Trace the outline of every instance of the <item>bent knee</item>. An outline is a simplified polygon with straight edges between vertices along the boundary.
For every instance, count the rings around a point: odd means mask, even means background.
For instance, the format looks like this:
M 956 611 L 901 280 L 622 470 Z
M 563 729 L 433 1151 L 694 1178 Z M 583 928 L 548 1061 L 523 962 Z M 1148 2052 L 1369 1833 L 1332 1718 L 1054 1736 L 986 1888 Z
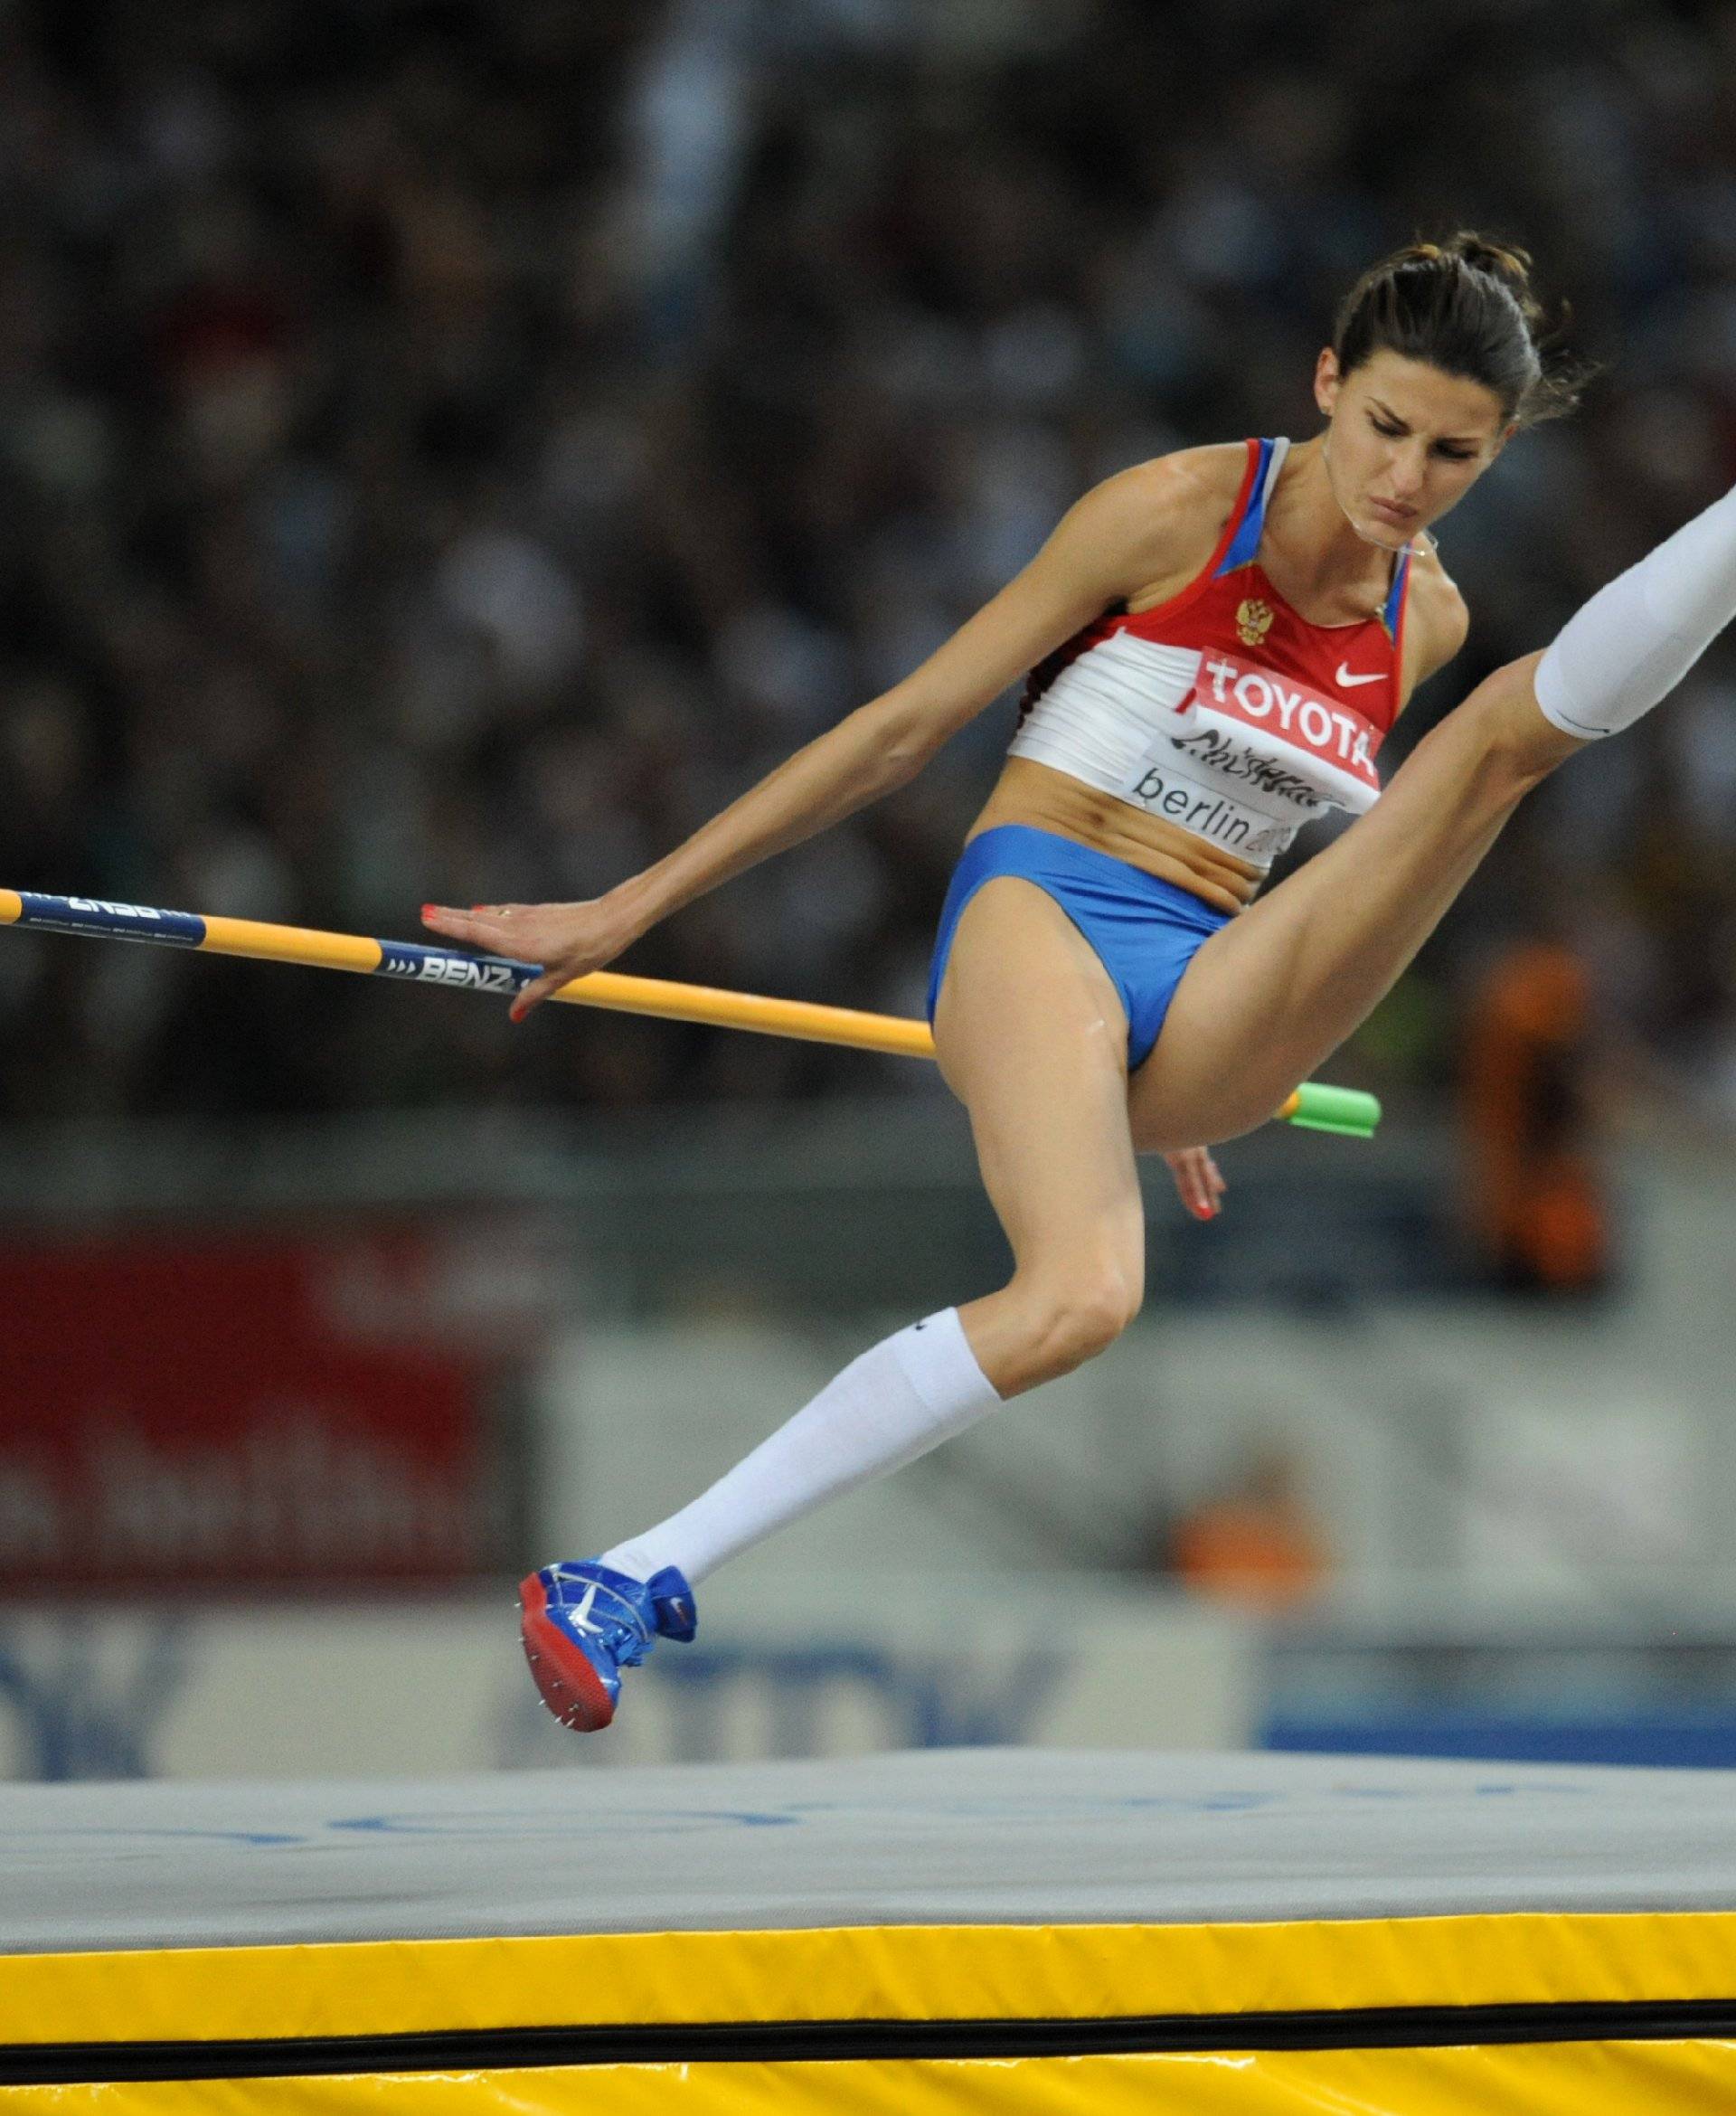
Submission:
M 1087 1268 L 1044 1275 L 1029 1287 L 1030 1362 L 1044 1379 L 1071 1372 L 1107 1348 L 1138 1314 L 1144 1297 L 1143 1257 L 1100 1260 Z
M 1482 748 L 1478 776 L 1490 786 L 1498 798 L 1510 806 L 1539 785 L 1559 766 L 1589 744 L 1561 730 L 1545 716 L 1535 700 L 1534 677 L 1543 655 L 1535 652 L 1502 666 L 1467 699 L 1467 725 L 1475 729 Z

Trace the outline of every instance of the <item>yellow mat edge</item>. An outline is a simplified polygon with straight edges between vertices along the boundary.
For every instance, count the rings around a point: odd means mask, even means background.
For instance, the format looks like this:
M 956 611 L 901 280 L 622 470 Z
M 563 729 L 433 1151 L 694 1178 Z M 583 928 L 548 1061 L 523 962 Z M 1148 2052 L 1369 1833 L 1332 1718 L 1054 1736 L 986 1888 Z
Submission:
M 14 2116 L 184 2116 L 199 2108 L 230 2116 L 423 2116 L 426 2111 L 498 2110 L 523 2116 L 954 2116 L 960 2108 L 1036 2116 L 1103 2116 L 1115 2110 L 1184 2116 L 1463 2116 L 1468 2110 L 1539 2116 L 1668 2110 L 1672 2116 L 1724 2116 L 1730 2106 L 1736 2045 L 1709 2038 L 1344 2049 L 1331 2051 L 1131 2053 L 1079 2058 L 875 2060 L 506 2068 L 453 2073 L 395 2073 L 0 2087 L 0 2109 Z
M 790 1930 L 441 1939 L 0 1956 L 0 2044 L 379 2035 L 542 2026 L 853 2019 L 1015 2019 L 1447 2005 L 1618 2003 L 1736 1998 L 1736 1913 L 1526 1913 L 1212 1925 L 879 1926 Z

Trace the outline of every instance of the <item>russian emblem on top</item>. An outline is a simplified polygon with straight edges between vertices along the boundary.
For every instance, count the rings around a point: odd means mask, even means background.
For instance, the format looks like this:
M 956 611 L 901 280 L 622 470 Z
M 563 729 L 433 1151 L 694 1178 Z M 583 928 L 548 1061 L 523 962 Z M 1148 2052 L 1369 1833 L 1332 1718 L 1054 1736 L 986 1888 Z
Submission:
M 1259 647 L 1274 621 L 1274 610 L 1263 600 L 1249 599 L 1241 602 L 1236 612 L 1236 625 L 1239 637 L 1243 644 L 1250 647 Z

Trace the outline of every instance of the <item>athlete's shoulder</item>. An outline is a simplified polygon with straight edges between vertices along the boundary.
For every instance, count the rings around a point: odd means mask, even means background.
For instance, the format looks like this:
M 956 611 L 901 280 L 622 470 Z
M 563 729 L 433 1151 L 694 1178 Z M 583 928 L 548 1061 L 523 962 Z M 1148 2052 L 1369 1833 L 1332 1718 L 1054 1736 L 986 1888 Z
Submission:
M 1247 443 L 1239 441 L 1185 449 L 1140 462 L 1112 477 L 1096 489 L 1108 495 L 1113 487 L 1117 499 L 1125 504 L 1195 521 L 1210 520 L 1220 531 L 1232 512 L 1245 479 L 1250 457 Z
M 1071 511 L 1080 527 L 1111 543 L 1123 558 L 1129 589 L 1202 564 L 1231 517 L 1244 481 L 1250 454 L 1244 442 L 1194 447 L 1137 463 L 1108 477 L 1089 491 Z
M 1425 533 L 1418 536 L 1411 545 L 1407 624 L 1408 659 L 1415 672 L 1414 680 L 1420 683 L 1454 657 L 1464 644 L 1469 627 L 1469 613 L 1464 597 L 1441 562 L 1435 540 Z

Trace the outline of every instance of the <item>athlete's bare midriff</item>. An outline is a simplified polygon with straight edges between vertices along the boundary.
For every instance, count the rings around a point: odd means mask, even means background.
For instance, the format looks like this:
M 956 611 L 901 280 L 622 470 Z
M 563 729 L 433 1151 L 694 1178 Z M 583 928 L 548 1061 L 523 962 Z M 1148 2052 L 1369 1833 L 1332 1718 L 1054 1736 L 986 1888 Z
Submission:
M 1168 817 L 1150 811 L 1032 755 L 1011 756 L 968 837 L 999 826 L 1018 824 L 1051 831 L 1123 861 L 1192 893 L 1218 910 L 1235 913 L 1251 902 L 1269 874 Z M 1393 579 L 1393 560 L 1388 552 L 1364 552 L 1356 576 L 1323 582 L 1301 576 L 1285 547 L 1297 539 L 1285 505 L 1294 498 L 1298 473 L 1320 445 L 1302 443 L 1281 462 L 1267 508 L 1259 561 L 1272 592 L 1302 625 L 1322 631 L 1344 631 L 1380 617 Z M 1162 573 L 1115 608 L 1130 618 L 1163 608 L 1199 581 L 1231 523 L 1249 464 L 1248 443 L 1235 443 L 1188 452 L 1197 492 Z M 1410 581 L 1412 619 L 1405 636 L 1401 698 L 1429 670 L 1430 613 L 1438 599 L 1456 600 L 1426 535 L 1411 543 Z
M 1237 912 L 1253 899 L 1265 872 L 1221 851 L 1187 830 L 1032 759 L 1009 758 L 988 801 L 972 827 L 966 841 L 994 827 L 1018 824 L 1053 832 L 1113 856 L 1189 892 L 1220 910 Z

